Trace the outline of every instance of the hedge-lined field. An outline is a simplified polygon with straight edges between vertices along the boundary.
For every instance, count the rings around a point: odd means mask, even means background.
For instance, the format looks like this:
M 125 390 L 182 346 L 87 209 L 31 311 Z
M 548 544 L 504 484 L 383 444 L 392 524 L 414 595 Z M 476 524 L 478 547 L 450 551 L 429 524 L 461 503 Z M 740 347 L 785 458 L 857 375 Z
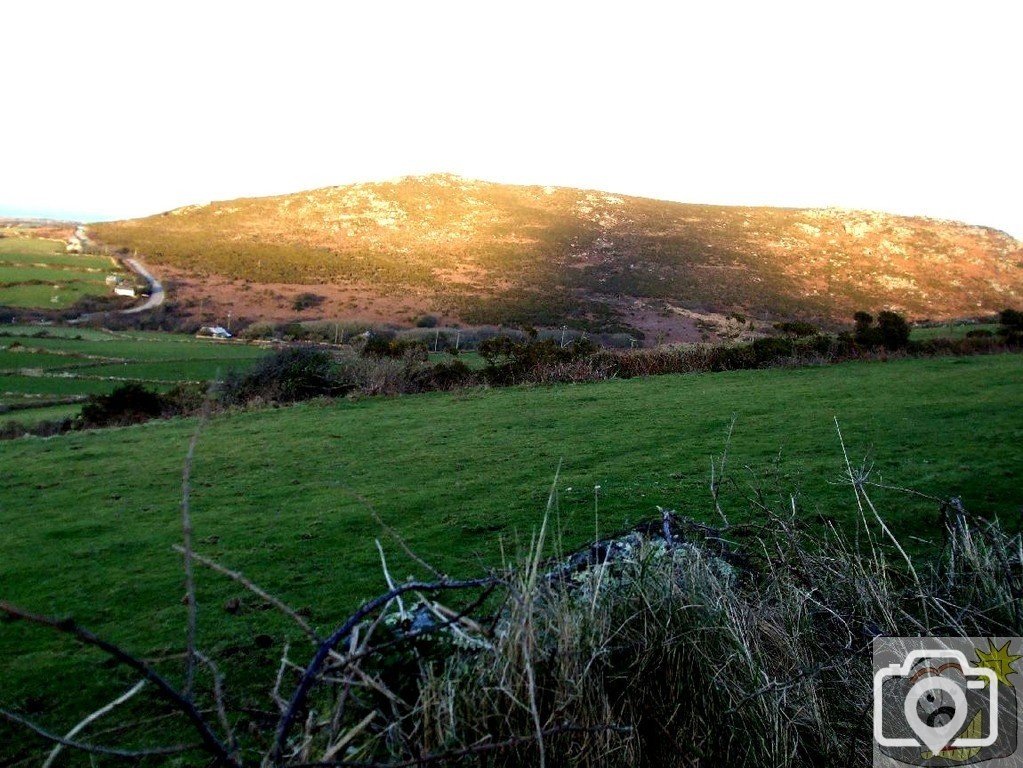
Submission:
M 50 326 L 0 325 L 0 420 L 27 424 L 77 413 L 77 407 L 56 407 L 71 398 L 107 393 L 126 380 L 141 381 L 155 389 L 166 389 L 176 383 L 187 381 L 208 381 L 233 371 L 243 370 L 267 353 L 265 347 L 239 343 L 227 343 L 185 336 L 151 332 L 113 332 L 93 329 Z
M 104 283 L 108 274 L 123 274 L 124 270 L 110 257 L 90 254 L 68 254 L 62 241 L 37 238 L 2 237 L 0 241 L 0 306 L 23 308 L 67 308 L 83 297 L 108 295 L 111 289 Z

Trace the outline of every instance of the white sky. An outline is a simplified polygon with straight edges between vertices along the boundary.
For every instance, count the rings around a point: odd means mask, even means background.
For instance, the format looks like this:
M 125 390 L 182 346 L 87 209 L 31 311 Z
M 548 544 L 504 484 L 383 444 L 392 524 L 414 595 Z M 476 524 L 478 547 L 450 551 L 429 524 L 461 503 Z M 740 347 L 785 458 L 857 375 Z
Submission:
M 186 204 L 444 170 L 497 181 L 578 186 L 690 202 L 859 207 L 966 220 L 1023 235 L 1023 35 L 1023 2 L 848 0 L 665 3 L 469 2 L 166 2 L 60 2 L 7 0 L 0 11 L 0 214 L 49 214 L 94 219 L 143 215 Z

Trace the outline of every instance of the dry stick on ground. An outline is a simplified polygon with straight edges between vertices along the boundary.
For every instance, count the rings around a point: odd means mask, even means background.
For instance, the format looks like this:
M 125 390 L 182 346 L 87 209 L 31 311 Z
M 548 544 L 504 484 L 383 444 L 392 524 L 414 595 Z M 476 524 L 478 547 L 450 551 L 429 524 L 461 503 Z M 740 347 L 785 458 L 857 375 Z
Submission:
M 860 502 L 861 495 L 868 504 L 876 521 L 902 557 L 905 562 L 916 585 L 923 611 L 924 622 L 926 626 L 930 626 L 926 598 L 922 583 L 910 558 L 897 539 L 879 514 L 863 488 L 863 484 L 867 478 L 863 476 L 857 476 L 853 473 L 840 428 L 837 415 L 834 420 L 845 460 L 849 481 L 853 486 L 862 514 L 862 506 Z
M 366 508 L 376 523 L 382 527 L 385 531 L 402 549 L 411 559 L 429 572 L 437 579 L 442 581 L 447 579 L 447 575 L 441 572 L 420 556 L 415 553 L 400 534 L 391 526 L 385 522 L 373 505 L 363 496 L 350 487 L 339 482 L 340 487 L 354 498 Z
M 184 715 L 201 738 L 201 745 L 214 759 L 217 765 L 240 766 L 211 728 L 194 704 L 145 662 L 116 645 L 99 637 L 70 619 L 57 619 L 30 613 L 5 601 L 0 601 L 0 611 L 12 618 L 48 627 L 72 636 L 84 643 L 100 649 L 122 664 L 133 669 L 154 685 L 158 693 Z M 42 731 L 36 727 L 31 726 L 38 732 Z
M 720 484 L 724 481 L 726 469 L 728 453 L 733 432 L 737 420 L 738 414 L 733 413 L 727 434 L 724 449 L 721 457 L 720 466 L 716 468 L 714 457 L 711 458 L 711 472 L 710 489 L 715 508 L 727 528 L 729 522 L 720 505 Z
M 146 680 L 140 680 L 133 687 L 116 699 L 106 704 L 86 717 L 64 735 L 64 740 L 70 740 L 93 722 L 127 701 L 140 691 L 146 684 Z M 50 768 L 66 744 L 58 743 L 53 749 L 43 764 L 41 768 Z
M 201 744 L 189 744 L 133 750 L 121 749 L 75 741 L 49 732 L 35 723 L 17 714 L 4 709 L 0 709 L 0 717 L 30 730 L 43 738 L 55 743 L 59 746 L 73 748 L 84 752 L 133 759 L 144 757 L 177 754 L 199 748 Z
M 297 612 L 282 601 L 264 590 L 246 577 L 240 572 L 231 570 L 219 564 L 215 561 L 193 551 L 190 556 L 196 562 L 239 583 L 290 618 L 296 623 L 315 645 L 319 645 L 323 640 L 308 623 Z M 184 554 L 184 548 L 179 545 L 172 545 L 175 551 Z
M 443 591 L 470 589 L 488 586 L 494 582 L 490 577 L 470 580 L 459 581 L 421 582 L 409 582 L 366 602 L 328 637 L 320 646 L 304 672 L 294 692 L 287 709 L 282 715 L 277 726 L 272 758 L 275 763 L 280 764 L 283 758 L 286 740 L 297 715 L 304 704 L 309 692 L 315 683 L 325 662 L 332 654 L 337 646 L 367 617 L 382 609 L 394 599 L 407 593 L 417 591 L 428 593 Z
M 208 667 L 213 678 L 213 695 L 216 712 L 227 738 L 229 748 L 232 754 L 237 752 L 238 747 L 233 730 L 228 719 L 223 690 L 223 676 L 215 662 L 203 653 L 196 651 L 197 658 Z

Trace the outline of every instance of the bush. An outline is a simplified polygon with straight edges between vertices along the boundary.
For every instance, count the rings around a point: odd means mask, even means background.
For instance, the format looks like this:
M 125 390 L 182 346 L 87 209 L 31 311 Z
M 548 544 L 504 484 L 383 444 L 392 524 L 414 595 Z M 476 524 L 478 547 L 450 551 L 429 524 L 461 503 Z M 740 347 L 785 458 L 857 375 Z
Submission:
M 425 342 L 412 339 L 389 339 L 379 336 L 372 336 L 366 340 L 361 351 L 362 356 L 369 357 L 399 359 L 417 362 L 425 362 L 429 356 L 429 350 Z
M 801 321 L 789 321 L 774 323 L 774 328 L 784 335 L 798 338 L 816 335 L 819 331 L 817 327 L 810 323 Z
M 332 355 L 327 351 L 312 347 L 295 346 L 286 348 L 260 360 L 250 371 L 240 376 L 234 375 L 225 379 L 220 388 L 221 399 L 228 403 L 241 403 L 257 398 L 273 402 L 293 402 L 323 395 L 343 395 L 353 388 L 353 384 L 338 376 Z
M 891 351 L 907 348 L 909 342 L 910 328 L 904 317 L 895 312 L 886 310 L 879 313 L 876 326 L 873 316 L 868 313 L 860 311 L 854 314 L 855 325 L 853 337 L 856 344 L 868 348 L 882 347 Z
M 504 385 L 527 381 L 552 381 L 550 369 L 560 367 L 567 363 L 584 359 L 594 355 L 599 349 L 593 341 L 581 336 L 564 346 L 551 338 L 538 338 L 535 334 L 524 341 L 517 341 L 509 336 L 503 335 L 488 339 L 480 343 L 478 351 L 487 363 L 484 373 L 490 383 Z
M 882 345 L 889 350 L 896 350 L 905 348 L 908 344 L 910 336 L 910 328 L 904 317 L 892 311 L 883 311 L 879 313 L 877 323 Z
M 432 388 L 440 390 L 452 390 L 471 386 L 477 382 L 477 378 L 473 371 L 461 360 L 455 359 L 449 361 L 441 362 L 434 365 L 431 372 Z
M 308 292 L 304 292 L 295 296 L 291 307 L 296 311 L 302 311 L 319 306 L 325 301 L 325 297 L 320 295 Z
M 165 398 L 158 393 L 150 390 L 137 383 L 133 382 L 119 386 L 107 395 L 93 395 L 81 410 L 80 421 L 83 427 L 91 428 L 139 423 L 162 415 L 166 404 Z
M 1023 311 L 1007 308 L 998 314 L 1001 325 L 1011 329 L 1023 331 Z
M 435 328 L 438 324 L 438 318 L 433 315 L 426 314 L 419 317 L 415 320 L 415 326 L 419 328 Z

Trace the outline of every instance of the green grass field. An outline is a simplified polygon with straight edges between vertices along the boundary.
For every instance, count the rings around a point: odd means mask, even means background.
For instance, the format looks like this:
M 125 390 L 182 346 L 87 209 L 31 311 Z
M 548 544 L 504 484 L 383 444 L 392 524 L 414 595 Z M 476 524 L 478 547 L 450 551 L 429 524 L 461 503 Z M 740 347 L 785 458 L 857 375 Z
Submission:
M 33 238 L 0 238 L 0 306 L 24 308 L 57 308 L 70 306 L 81 297 L 110 294 L 110 290 L 104 281 L 108 274 L 124 272 L 110 257 L 88 254 L 66 254 L 62 241 Z
M 971 330 L 984 330 L 995 334 L 1001 326 L 997 323 L 950 323 L 943 325 L 928 327 L 917 327 L 912 329 L 911 338 L 920 341 L 936 338 L 964 338 Z
M 424 557 L 456 575 L 473 575 L 523 544 L 540 522 L 549 487 L 559 465 L 557 520 L 569 545 L 594 537 L 595 503 L 601 533 L 656 514 L 657 504 L 712 522 L 717 519 L 707 490 L 711 457 L 720 454 L 733 413 L 737 418 L 731 443 L 725 512 L 738 520 L 758 488 L 780 510 L 792 508 L 811 523 L 820 511 L 852 529 L 857 519 L 851 490 L 839 482 L 844 466 L 833 420 L 838 417 L 853 461 L 871 460 L 875 479 L 940 496 L 960 495 L 968 509 L 1016 524 L 1023 504 L 1019 447 L 1023 438 L 1023 356 L 999 355 L 661 377 L 570 386 L 518 388 L 328 402 L 218 415 L 203 430 L 193 469 L 192 513 L 198 550 L 249 576 L 298 608 L 309 608 L 312 623 L 326 630 L 360 600 L 384 589 L 374 539 L 382 539 L 396 579 L 415 570 L 369 515 L 368 502 Z M 180 537 L 181 466 L 196 420 L 184 419 L 42 439 L 30 438 L 0 443 L 4 490 L 0 498 L 0 597 L 42 613 L 68 615 L 144 655 L 163 658 L 182 652 L 185 637 L 180 558 L 170 548 Z M 46 700 L 45 723 L 86 711 L 79 705 L 122 693 L 131 679 L 102 667 L 98 656 L 60 638 L 16 624 L 0 624 L 1 699 L 6 707 Z M 247 593 L 221 576 L 203 571 L 198 580 L 200 643 L 250 689 L 269 682 L 290 628 L 276 613 L 258 610 L 254 599 L 236 616 L 223 611 L 224 600 Z M 878 488 L 874 501 L 911 550 L 926 550 L 941 539 L 934 502 Z M 291 656 L 302 663 L 309 649 L 298 643 Z M 255 636 L 267 633 L 272 646 L 256 647 Z
M 143 381 L 153 389 L 165 389 L 180 381 L 208 381 L 233 371 L 243 370 L 268 352 L 264 347 L 248 344 L 219 342 L 180 335 L 148 332 L 116 332 L 55 326 L 11 326 L 0 326 L 0 416 L 3 421 L 16 421 L 26 425 L 49 419 L 75 414 L 80 406 L 41 407 L 2 413 L 2 407 L 32 402 L 59 401 L 70 397 L 107 393 L 126 380 Z

